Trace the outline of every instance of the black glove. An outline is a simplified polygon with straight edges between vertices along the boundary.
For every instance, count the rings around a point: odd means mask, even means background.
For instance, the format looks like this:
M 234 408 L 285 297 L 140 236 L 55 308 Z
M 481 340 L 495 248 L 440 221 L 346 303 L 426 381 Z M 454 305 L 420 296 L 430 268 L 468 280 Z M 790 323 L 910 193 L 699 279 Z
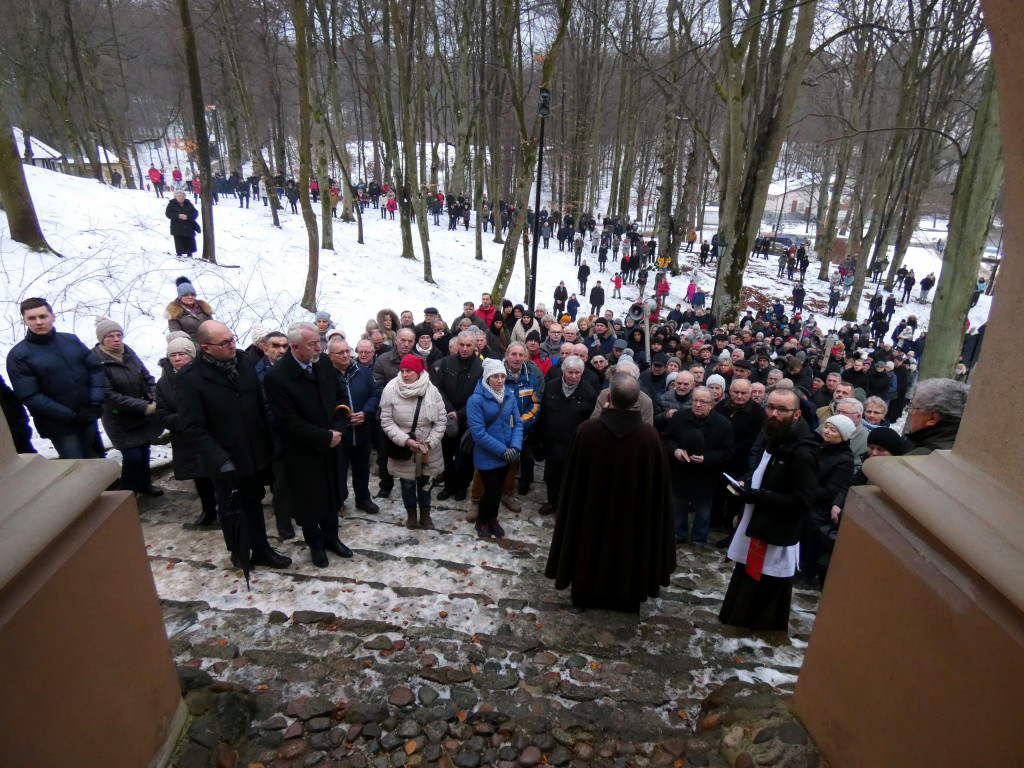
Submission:
M 503 451 L 502 458 L 506 463 L 510 463 L 517 459 L 520 453 L 518 449 L 512 448 L 511 447 Z
M 737 487 L 738 495 L 744 503 L 757 503 L 763 499 L 763 492 L 758 489 L 752 489 L 745 487 Z
M 229 459 L 223 463 L 219 469 L 219 475 L 233 485 L 236 477 L 236 469 L 234 465 Z

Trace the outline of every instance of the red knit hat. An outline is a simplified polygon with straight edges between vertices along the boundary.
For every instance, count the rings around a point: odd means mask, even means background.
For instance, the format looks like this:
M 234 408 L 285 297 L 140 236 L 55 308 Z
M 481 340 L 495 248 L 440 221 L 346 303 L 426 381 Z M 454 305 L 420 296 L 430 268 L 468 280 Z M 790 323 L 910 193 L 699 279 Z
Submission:
M 402 359 L 400 363 L 400 369 L 408 369 L 415 370 L 418 374 L 422 374 L 426 369 L 426 362 L 420 357 L 413 354 L 407 354 Z

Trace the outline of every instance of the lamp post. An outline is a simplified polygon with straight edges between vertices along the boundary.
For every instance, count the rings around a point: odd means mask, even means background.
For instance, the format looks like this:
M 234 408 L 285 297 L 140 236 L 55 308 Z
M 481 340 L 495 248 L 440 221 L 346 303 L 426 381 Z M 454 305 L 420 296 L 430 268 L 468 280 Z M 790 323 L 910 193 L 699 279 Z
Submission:
M 717 297 L 717 292 L 721 270 L 722 258 L 726 252 L 728 246 L 719 232 L 719 237 L 716 246 L 717 253 L 716 256 L 716 270 L 712 301 L 712 307 Z
M 540 88 L 539 96 L 538 114 L 541 118 L 538 150 L 538 163 L 536 179 L 536 193 L 535 200 L 530 282 L 529 308 L 532 313 L 535 308 L 535 302 L 537 279 L 537 267 L 539 239 L 539 228 L 543 159 L 544 143 L 544 136 L 546 117 L 550 115 L 550 91 L 546 88 Z

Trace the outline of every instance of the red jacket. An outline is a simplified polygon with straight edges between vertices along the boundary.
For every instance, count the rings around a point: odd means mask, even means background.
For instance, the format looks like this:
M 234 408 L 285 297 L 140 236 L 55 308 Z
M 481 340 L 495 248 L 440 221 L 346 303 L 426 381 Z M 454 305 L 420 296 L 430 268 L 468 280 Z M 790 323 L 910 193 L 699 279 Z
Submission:
M 490 309 L 486 310 L 481 306 L 475 310 L 474 314 L 482 320 L 489 329 L 495 317 L 497 309 L 493 304 Z
M 150 179 L 153 183 L 160 183 L 162 180 L 162 176 L 161 172 L 154 167 L 149 170 L 148 175 Z

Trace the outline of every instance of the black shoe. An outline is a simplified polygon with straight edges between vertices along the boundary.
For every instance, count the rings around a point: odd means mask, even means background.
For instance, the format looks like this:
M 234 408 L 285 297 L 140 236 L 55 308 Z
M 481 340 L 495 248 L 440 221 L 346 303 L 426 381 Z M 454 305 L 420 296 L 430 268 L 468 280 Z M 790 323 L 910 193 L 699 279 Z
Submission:
M 520 496 L 524 496 L 528 495 L 530 487 L 529 485 L 519 485 L 517 488 L 517 494 Z
M 544 503 L 539 510 L 539 514 L 543 516 L 547 516 L 553 514 L 556 510 L 556 505 L 549 503 Z
M 453 491 L 446 486 L 439 492 L 437 497 L 439 501 L 445 501 L 453 496 Z
M 490 530 L 493 536 L 499 538 L 505 538 L 505 532 L 503 528 L 499 524 L 497 519 L 493 519 L 490 524 Z
M 463 489 L 459 489 L 452 494 L 454 500 L 458 501 L 462 501 L 466 499 L 467 495 L 467 490 Z
M 277 529 L 278 535 L 281 539 L 286 540 L 294 538 L 296 535 L 294 527 L 289 523 L 285 525 L 278 524 Z
M 380 510 L 378 505 L 371 500 L 367 499 L 367 500 L 355 503 L 356 508 L 368 514 L 378 514 Z
M 376 498 L 389 498 L 392 491 L 394 487 L 385 487 L 381 486 L 376 494 Z
M 326 544 L 326 549 L 343 558 L 351 558 L 353 555 L 352 551 L 344 544 L 340 540 Z
M 240 559 L 236 553 L 232 552 L 230 555 L 230 561 L 232 566 L 236 568 L 241 568 L 241 564 Z
M 323 549 L 310 549 L 311 560 L 313 565 L 319 568 L 324 568 L 328 566 L 329 562 L 325 552 Z
M 156 486 L 150 486 L 149 488 L 145 489 L 141 492 L 145 495 L 151 497 L 159 497 L 164 495 L 164 490 Z
M 209 526 L 215 524 L 217 521 L 217 516 L 216 509 L 204 510 L 198 518 L 194 521 L 194 525 L 199 526 Z
M 262 566 L 279 569 L 286 568 L 292 564 L 291 558 L 281 554 L 272 548 L 268 547 L 266 549 L 253 551 L 251 558 L 251 564 L 253 567 Z

